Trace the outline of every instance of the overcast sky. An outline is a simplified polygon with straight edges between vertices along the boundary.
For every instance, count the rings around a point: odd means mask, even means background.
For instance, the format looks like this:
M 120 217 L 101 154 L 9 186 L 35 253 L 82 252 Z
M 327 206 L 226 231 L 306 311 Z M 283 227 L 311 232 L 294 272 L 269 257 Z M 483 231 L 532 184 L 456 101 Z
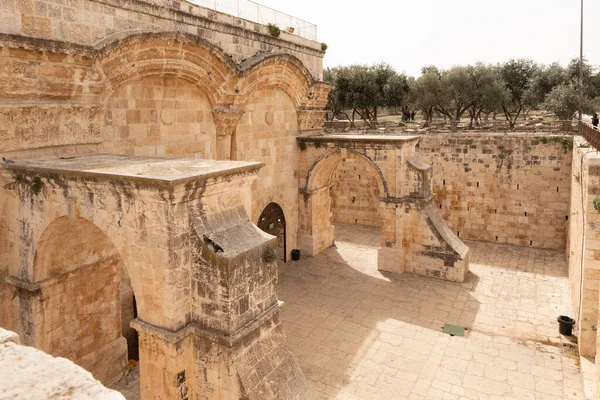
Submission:
M 325 66 L 349 65 L 354 63 L 369 64 L 381 61 L 389 62 L 398 70 L 417 77 L 422 67 L 428 65 L 443 67 L 480 61 L 495 63 L 514 58 L 526 57 L 542 63 L 560 62 L 565 65 L 570 59 L 579 55 L 579 26 L 580 0 L 367 0 L 356 1 L 322 0 L 258 0 L 257 2 L 316 24 L 318 28 L 318 40 L 329 45 L 324 61 Z M 584 54 L 592 64 L 600 66 L 600 0 L 585 0 L 584 11 Z

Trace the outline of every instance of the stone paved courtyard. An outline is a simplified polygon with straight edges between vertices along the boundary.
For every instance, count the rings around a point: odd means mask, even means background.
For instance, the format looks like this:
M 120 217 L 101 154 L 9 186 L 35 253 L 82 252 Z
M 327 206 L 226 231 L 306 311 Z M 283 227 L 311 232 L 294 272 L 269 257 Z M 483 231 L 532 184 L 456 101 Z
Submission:
M 566 264 L 564 253 L 480 242 L 467 242 L 472 250 L 470 275 L 465 283 L 451 283 L 408 274 L 395 275 L 381 274 L 376 270 L 378 229 L 337 224 L 336 229 L 336 245 L 317 257 L 289 263 L 280 269 L 279 297 L 286 303 L 282 315 L 286 333 L 303 370 L 322 399 L 537 399 L 583 399 L 583 391 L 578 356 L 572 344 L 560 339 L 555 318 L 561 314 L 572 315 Z M 445 323 L 462 325 L 468 329 L 465 337 L 451 337 L 441 332 Z
M 568 400 L 583 399 L 583 389 L 577 353 L 570 342 L 561 340 L 557 331 L 556 317 L 561 314 L 572 315 L 565 258 L 561 252 L 479 242 L 466 242 L 472 248 L 471 271 L 465 284 L 453 283 L 407 274 L 383 274 L 377 271 L 378 228 L 336 224 L 336 245 L 315 258 L 306 258 L 280 266 L 279 297 L 286 303 L 281 315 L 289 342 L 304 372 L 321 399 L 461 399 Z M 139 400 L 139 379 L 114 385 L 129 400 Z M 468 329 L 465 337 L 451 337 L 441 332 L 445 323 L 461 325 Z

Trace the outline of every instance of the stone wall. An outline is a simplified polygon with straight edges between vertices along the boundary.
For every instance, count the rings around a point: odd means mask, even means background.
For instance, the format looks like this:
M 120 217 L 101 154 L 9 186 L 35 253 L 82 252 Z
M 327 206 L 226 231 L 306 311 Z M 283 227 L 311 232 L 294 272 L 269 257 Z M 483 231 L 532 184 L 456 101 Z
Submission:
M 492 134 L 479 133 L 458 135 L 444 134 L 422 136 L 415 155 L 424 162 L 433 163 L 434 195 L 442 216 L 456 234 L 463 238 L 551 249 L 565 250 L 569 212 L 569 200 L 571 185 L 571 149 L 560 142 L 556 142 L 550 137 L 543 141 L 533 134 Z
M 153 77 L 134 82 L 118 89 L 107 102 L 104 123 L 100 130 L 105 152 L 110 153 L 144 156 L 182 156 L 211 159 L 216 159 L 216 132 L 210 103 L 204 93 L 196 86 L 180 79 Z
M 122 362 L 126 360 L 127 352 L 126 340 L 121 336 L 120 273 L 122 262 L 109 240 L 97 227 L 83 219 L 71 219 L 62 217 L 51 223 L 39 239 L 34 260 L 33 274 L 34 282 L 30 283 L 11 276 L 8 281 L 14 286 L 10 289 L 18 294 L 19 301 L 13 303 L 13 316 L 18 319 L 4 326 L 24 327 L 23 341 L 54 356 L 67 358 L 93 373 L 96 378 L 107 385 L 120 376 Z
M 259 172 L 257 180 L 252 184 L 252 204 L 251 217 L 254 223 L 258 223 L 258 219 L 266 206 L 272 202 L 277 203 L 283 210 L 286 222 L 286 244 L 289 260 L 291 250 L 297 247 L 298 213 L 297 178 L 297 168 L 299 151 L 296 141 L 296 137 L 298 133 L 298 118 L 295 105 L 289 95 L 277 87 L 271 86 L 256 91 L 251 94 L 244 108 L 244 113 L 232 138 L 232 160 L 259 161 L 265 163 L 265 167 Z
M 250 113 L 271 111 L 278 115 L 273 126 L 257 124 L 240 128 L 240 132 L 257 134 L 270 154 L 264 154 L 251 145 L 238 159 L 258 159 L 274 166 L 256 184 L 267 191 L 255 190 L 257 201 L 247 209 L 257 219 L 269 196 L 284 208 L 288 225 L 288 249 L 292 249 L 296 240 L 297 202 L 293 163 L 295 147 L 288 141 L 300 131 L 320 128 L 329 85 L 320 82 L 323 55 L 318 44 L 284 32 L 279 39 L 268 36 L 264 27 L 185 3 L 132 1 L 125 2 L 80 0 L 65 4 L 60 1 L 10 1 L 0 3 L 0 147 L 4 157 L 16 160 L 55 156 L 66 158 L 84 154 L 99 153 L 230 159 L 230 139 L 248 103 Z M 2 187 L 13 179 L 0 177 L 0 325 L 11 326 L 13 317 L 9 305 L 14 290 L 3 282 L 10 265 L 17 263 L 8 249 L 24 235 L 12 219 L 16 205 L 14 196 Z M 255 91 L 270 90 L 265 101 Z
M 591 148 L 581 148 L 577 146 L 585 141 L 581 138 L 576 138 L 573 157 L 573 163 L 569 234 L 567 252 L 570 282 L 574 308 L 574 317 L 577 322 L 579 352 L 585 356 L 595 356 L 597 344 L 596 337 L 599 313 L 600 285 L 600 223 L 600 213 L 593 207 L 593 201 L 600 193 L 600 157 L 596 151 Z
M 41 1 L 37 0 L 8 0 L 0 3 L 0 33 L 26 36 L 82 45 L 95 45 L 126 32 L 155 31 L 190 33 L 204 39 L 221 48 L 237 62 L 250 57 L 261 51 L 280 51 L 294 55 L 306 65 L 316 79 L 322 79 L 322 60 L 323 54 L 320 44 L 283 31 L 279 38 L 272 38 L 265 26 L 198 6 L 185 1 L 133 0 L 122 1 L 112 0 L 91 1 L 87 0 L 73 1 L 68 3 L 58 0 Z
M 334 173 L 332 179 L 333 186 L 332 193 L 332 217 L 334 222 L 380 227 L 382 223 L 380 212 L 380 203 L 379 199 L 381 195 L 379 186 L 377 173 L 374 169 L 352 153 L 349 153 L 346 157 L 341 160 Z

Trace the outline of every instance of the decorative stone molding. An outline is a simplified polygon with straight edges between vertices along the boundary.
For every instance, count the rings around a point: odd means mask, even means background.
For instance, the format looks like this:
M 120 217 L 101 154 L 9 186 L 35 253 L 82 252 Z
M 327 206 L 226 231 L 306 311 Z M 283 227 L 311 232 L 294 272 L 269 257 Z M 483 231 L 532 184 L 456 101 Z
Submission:
M 216 132 L 218 137 L 231 136 L 234 132 L 245 111 L 241 108 L 232 106 L 221 106 L 213 108 L 213 118 L 216 128 Z
M 217 139 L 217 160 L 231 160 L 231 138 L 245 111 L 241 108 L 232 106 L 221 106 L 213 108 L 213 120 L 215 124 Z

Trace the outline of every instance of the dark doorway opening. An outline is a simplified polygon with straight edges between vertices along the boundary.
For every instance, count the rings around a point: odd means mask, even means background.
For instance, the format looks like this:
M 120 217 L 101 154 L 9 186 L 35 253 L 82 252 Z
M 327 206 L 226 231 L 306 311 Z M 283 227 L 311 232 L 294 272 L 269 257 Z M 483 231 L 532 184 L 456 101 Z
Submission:
M 271 202 L 265 207 L 260 216 L 257 225 L 260 229 L 267 233 L 277 237 L 277 247 L 276 251 L 278 258 L 287 263 L 286 232 L 286 228 L 285 217 L 282 209 L 278 204 Z
M 128 340 L 128 358 L 134 360 L 139 361 L 139 345 L 138 332 L 134 329 L 131 336 Z M 137 309 L 137 305 L 135 296 L 133 296 L 132 303 L 133 318 L 136 319 L 138 316 Z

